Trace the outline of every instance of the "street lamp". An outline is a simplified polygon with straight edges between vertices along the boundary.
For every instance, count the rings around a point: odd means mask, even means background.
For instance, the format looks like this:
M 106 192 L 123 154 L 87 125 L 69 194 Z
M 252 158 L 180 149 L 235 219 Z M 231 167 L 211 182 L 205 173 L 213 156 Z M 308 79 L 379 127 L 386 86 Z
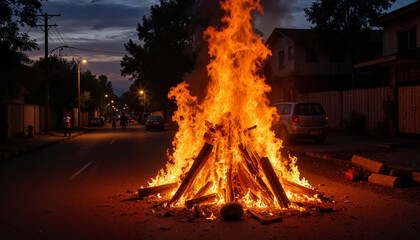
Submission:
M 87 63 L 87 60 L 85 59 L 82 60 L 77 62 L 78 64 L 78 126 L 80 129 L 80 117 L 81 113 L 80 100 L 80 63 L 84 63 L 83 64 Z

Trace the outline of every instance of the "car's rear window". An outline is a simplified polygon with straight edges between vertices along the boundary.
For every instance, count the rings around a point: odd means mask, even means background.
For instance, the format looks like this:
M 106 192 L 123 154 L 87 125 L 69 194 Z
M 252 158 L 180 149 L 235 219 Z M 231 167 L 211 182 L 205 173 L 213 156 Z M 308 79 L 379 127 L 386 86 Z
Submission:
M 320 104 L 316 103 L 300 103 L 295 105 L 295 114 L 298 115 L 325 115 L 325 111 Z
M 148 119 L 151 120 L 157 120 L 155 121 L 159 120 L 162 120 L 162 117 L 160 116 L 149 116 Z
M 279 104 L 277 107 L 278 114 L 281 115 L 286 115 L 290 114 L 291 108 L 291 104 Z

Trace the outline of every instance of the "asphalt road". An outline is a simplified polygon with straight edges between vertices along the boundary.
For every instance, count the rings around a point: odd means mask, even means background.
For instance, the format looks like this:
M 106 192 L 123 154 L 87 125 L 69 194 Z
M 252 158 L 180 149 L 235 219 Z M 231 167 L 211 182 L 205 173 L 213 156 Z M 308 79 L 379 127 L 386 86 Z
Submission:
M 416 204 L 341 183 L 324 177 L 319 171 L 302 171 L 302 175 L 314 186 L 336 201 L 336 212 L 323 214 L 316 216 L 292 216 L 272 225 L 263 225 L 246 216 L 239 222 L 227 222 L 220 219 L 213 221 L 189 221 L 175 217 L 158 217 L 147 202 L 130 200 L 131 194 L 127 190 L 136 191 L 140 185 L 145 185 L 147 180 L 154 176 L 166 163 L 166 150 L 170 147 L 173 136 L 173 132 L 146 132 L 141 125 L 129 125 L 126 132 L 113 131 L 109 128 L 98 128 L 91 132 L 65 142 L 25 155 L 0 162 L 0 179 L 1 187 L 0 208 L 0 239 L 230 239 L 417 239 L 420 233 L 419 222 L 420 206 Z
M 146 132 L 143 125 L 130 124 L 125 132 L 119 131 L 112 131 L 110 127 L 97 128 L 92 132 L 80 136 L 71 140 L 25 155 L 0 162 L 0 178 L 2 197 L 0 197 L 1 216 L 0 221 L 0 239 L 23 239 L 44 238 L 59 239 L 83 239 L 87 236 L 95 236 L 100 238 L 102 232 L 117 230 L 113 223 L 106 221 L 114 215 L 107 210 L 105 214 L 101 209 L 112 209 L 110 199 L 123 193 L 129 189 L 136 189 L 143 185 L 163 167 L 166 161 L 166 151 L 171 145 L 172 133 L 167 131 L 163 132 Z

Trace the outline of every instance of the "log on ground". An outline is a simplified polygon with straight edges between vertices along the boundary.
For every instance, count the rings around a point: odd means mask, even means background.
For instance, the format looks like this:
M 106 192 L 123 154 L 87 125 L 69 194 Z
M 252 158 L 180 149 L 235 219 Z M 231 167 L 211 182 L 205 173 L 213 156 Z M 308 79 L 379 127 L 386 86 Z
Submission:
M 258 221 L 262 224 L 268 224 L 276 222 L 282 221 L 282 216 L 276 216 L 264 217 L 256 211 L 251 209 L 247 209 L 247 213 L 251 215 L 250 216 Z
M 413 172 L 408 170 L 392 169 L 390 173 L 390 176 L 399 177 L 405 179 L 411 179 L 412 173 Z
M 402 182 L 400 178 L 391 176 L 373 173 L 368 177 L 368 181 L 371 183 L 372 183 L 384 186 L 393 187 L 402 187 Z
M 383 173 L 385 169 L 385 165 L 383 163 L 376 161 L 363 157 L 357 155 L 353 155 L 351 161 L 352 164 L 356 166 L 364 169 L 370 172 L 375 173 Z
M 420 172 L 412 172 L 412 180 L 417 183 L 420 183 Z
M 143 198 L 151 195 L 161 193 L 159 194 L 164 194 L 169 192 L 176 188 L 178 185 L 178 183 L 168 183 L 170 184 L 158 185 L 160 186 L 149 187 L 138 189 L 138 195 L 139 199 L 143 199 Z

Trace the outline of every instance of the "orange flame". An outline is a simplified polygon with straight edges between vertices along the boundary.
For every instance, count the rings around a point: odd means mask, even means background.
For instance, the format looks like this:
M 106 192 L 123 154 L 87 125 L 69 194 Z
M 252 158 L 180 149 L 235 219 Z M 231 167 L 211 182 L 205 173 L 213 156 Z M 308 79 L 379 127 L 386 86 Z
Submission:
M 251 23 L 251 11 L 258 11 L 263 12 L 258 0 L 231 0 L 220 2 L 222 9 L 227 13 L 222 20 L 224 26 L 219 28 L 209 27 L 205 32 L 205 37 L 209 44 L 209 53 L 211 60 L 207 68 L 211 80 L 208 87 L 206 96 L 200 105 L 197 98 L 191 95 L 188 89 L 188 84 L 184 82 L 171 89 L 168 96 L 176 101 L 178 108 L 172 119 L 178 123 L 179 129 L 173 142 L 174 151 L 166 165 L 149 184 L 152 186 L 181 181 L 190 167 L 204 143 L 203 136 L 209 130 L 208 125 L 217 126 L 222 133 L 217 134 L 212 156 L 197 176 L 189 190 L 181 199 L 181 203 L 191 197 L 204 185 L 208 182 L 213 182 L 212 187 L 206 192 L 219 194 L 219 203 L 227 202 L 226 195 L 226 190 L 230 181 L 237 182 L 238 171 L 243 171 L 244 160 L 240 150 L 240 145 L 250 146 L 257 155 L 268 157 L 277 175 L 290 181 L 306 186 L 310 186 L 305 179 L 301 180 L 296 164 L 296 157 L 282 158 L 280 150 L 282 146 L 282 141 L 276 138 L 271 128 L 273 120 L 273 116 L 278 117 L 275 108 L 269 107 L 269 101 L 265 94 L 272 89 L 265 83 L 265 79 L 257 74 L 262 65 L 262 61 L 271 53 L 262 42 L 262 37 L 254 35 Z M 236 192 L 234 197 L 249 206 L 263 207 L 272 204 L 264 200 L 262 191 L 254 193 L 249 191 Z M 292 199 L 296 197 L 286 189 L 287 196 Z

